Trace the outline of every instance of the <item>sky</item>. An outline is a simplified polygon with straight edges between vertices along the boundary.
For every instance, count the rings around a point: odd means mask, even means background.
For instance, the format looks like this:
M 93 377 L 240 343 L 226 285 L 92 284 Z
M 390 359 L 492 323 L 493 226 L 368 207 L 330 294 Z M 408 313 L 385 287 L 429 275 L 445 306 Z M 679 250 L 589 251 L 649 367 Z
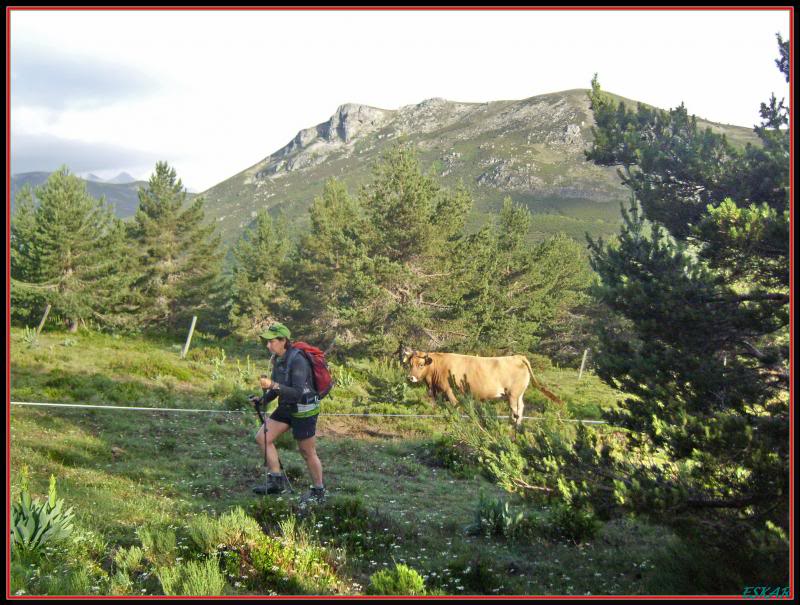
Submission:
M 145 181 L 159 159 L 169 161 L 190 191 L 202 191 L 257 163 L 287 144 L 301 130 L 328 120 L 340 105 L 351 102 L 392 110 L 434 97 L 467 103 L 519 99 L 553 92 L 588 87 L 595 72 L 604 90 L 666 109 L 684 102 L 689 112 L 715 122 L 751 127 L 759 121 L 758 107 L 773 93 L 789 101 L 789 87 L 775 65 L 778 54 L 776 32 L 789 39 L 789 10 L 455 10 L 12 10 L 6 14 L 10 22 L 10 135 L 12 173 L 53 170 L 66 163 L 72 172 L 110 178 L 123 171 Z

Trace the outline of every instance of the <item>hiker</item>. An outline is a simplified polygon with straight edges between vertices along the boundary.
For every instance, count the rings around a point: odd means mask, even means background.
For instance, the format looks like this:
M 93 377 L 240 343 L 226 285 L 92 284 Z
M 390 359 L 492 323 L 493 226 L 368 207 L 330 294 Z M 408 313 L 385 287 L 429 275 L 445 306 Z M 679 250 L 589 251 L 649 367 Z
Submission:
M 323 484 L 322 467 L 316 451 L 315 431 L 320 407 L 318 395 L 315 391 L 311 365 L 305 355 L 291 344 L 289 329 L 281 323 L 275 323 L 259 336 L 266 345 L 274 359 L 271 379 L 262 374 L 260 381 L 263 392 L 262 402 L 265 407 L 271 401 L 278 397 L 277 407 L 255 435 L 261 451 L 265 453 L 268 472 L 266 485 L 260 485 L 253 488 L 254 492 L 260 494 L 277 494 L 285 492 L 288 487 L 288 481 L 282 470 L 274 441 L 291 427 L 294 438 L 308 468 L 313 484 L 310 490 L 301 499 L 301 503 L 324 501 L 326 492 Z

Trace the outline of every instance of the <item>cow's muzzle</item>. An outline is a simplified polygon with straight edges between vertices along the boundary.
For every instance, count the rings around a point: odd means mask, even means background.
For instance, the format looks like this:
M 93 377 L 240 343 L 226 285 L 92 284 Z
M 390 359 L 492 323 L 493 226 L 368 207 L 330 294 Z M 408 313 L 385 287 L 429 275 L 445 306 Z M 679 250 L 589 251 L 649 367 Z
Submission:
M 414 383 L 418 382 L 418 378 L 414 376 L 409 376 L 409 380 L 413 383 Z

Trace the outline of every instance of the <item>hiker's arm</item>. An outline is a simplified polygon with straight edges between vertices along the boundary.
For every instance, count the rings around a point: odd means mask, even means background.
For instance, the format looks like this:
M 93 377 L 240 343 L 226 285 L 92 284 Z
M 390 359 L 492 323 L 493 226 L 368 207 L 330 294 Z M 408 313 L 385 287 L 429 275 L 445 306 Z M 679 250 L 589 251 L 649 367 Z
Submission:
M 277 390 L 275 390 L 273 386 L 275 383 L 264 374 L 262 374 L 260 378 L 260 382 L 262 389 L 263 394 L 261 400 L 262 404 L 266 407 L 267 404 L 276 398 L 279 394 Z
M 261 400 L 266 409 L 267 404 L 274 400 L 274 399 L 278 397 L 279 393 L 276 389 L 264 389 L 262 398 Z

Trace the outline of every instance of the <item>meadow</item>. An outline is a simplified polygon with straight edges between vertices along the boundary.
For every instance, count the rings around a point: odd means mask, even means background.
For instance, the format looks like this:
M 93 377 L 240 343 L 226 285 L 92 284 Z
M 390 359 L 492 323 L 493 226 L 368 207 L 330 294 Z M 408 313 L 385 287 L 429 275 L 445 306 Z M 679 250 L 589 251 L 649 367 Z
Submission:
M 491 481 L 472 457 L 455 447 L 441 418 L 416 418 L 439 413 L 422 388 L 411 386 L 398 362 L 391 359 L 345 359 L 334 355 L 331 363 L 338 386 L 324 404 L 318 427 L 318 447 L 329 495 L 325 503 L 304 510 L 297 497 L 308 488 L 307 470 L 289 434 L 278 439 L 279 454 L 295 492 L 277 497 L 254 496 L 250 487 L 264 481 L 263 460 L 253 438 L 259 422 L 247 399 L 267 365 L 265 351 L 254 344 L 196 334 L 186 359 L 180 359 L 181 342 L 165 337 L 115 335 L 89 332 L 45 331 L 36 339 L 27 331 L 11 329 L 11 401 L 115 406 L 116 410 L 12 405 L 10 415 L 11 496 L 17 502 L 25 480 L 33 498 L 47 498 L 49 476 L 56 476 L 58 497 L 76 513 L 71 537 L 43 545 L 39 551 L 12 553 L 11 594 L 77 594 L 130 595 L 153 594 L 358 594 L 613 595 L 690 591 L 679 565 L 691 555 L 676 556 L 677 542 L 669 530 L 634 518 L 609 520 L 588 537 L 566 531 L 554 509 L 523 506 Z M 537 376 L 564 399 L 572 416 L 595 420 L 621 397 L 587 371 L 579 382 L 576 368 L 552 368 L 539 359 Z M 545 400 L 529 390 L 525 415 L 535 416 Z M 188 411 L 136 410 L 132 407 L 165 408 Z

